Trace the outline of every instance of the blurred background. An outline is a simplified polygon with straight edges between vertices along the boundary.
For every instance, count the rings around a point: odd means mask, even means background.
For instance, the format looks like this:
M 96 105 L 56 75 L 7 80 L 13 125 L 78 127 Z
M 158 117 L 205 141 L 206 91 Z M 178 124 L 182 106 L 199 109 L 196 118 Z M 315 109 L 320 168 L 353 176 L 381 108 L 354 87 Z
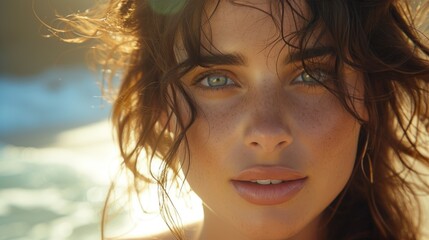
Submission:
M 69 239 L 100 239 L 100 215 L 107 188 L 116 170 L 118 158 L 112 138 L 112 132 L 107 120 L 111 107 L 101 96 L 97 80 L 99 74 L 88 70 L 85 54 L 88 50 L 86 45 L 67 44 L 55 38 L 42 37 L 50 32 L 36 19 L 35 12 L 45 23 L 52 24 L 55 18 L 55 13 L 66 15 L 78 11 L 83 11 L 92 5 L 95 1 L 81 0 L 66 1 L 62 0 L 9 0 L 0 2 L 0 154 L 0 240 L 13 239 L 50 239 L 54 240 Z
M 0 240 L 85 240 L 101 239 L 100 226 L 102 209 L 107 191 L 119 168 L 119 159 L 108 119 L 112 105 L 102 98 L 100 88 L 100 73 L 89 69 L 86 58 L 89 44 L 71 44 L 63 42 L 56 38 L 46 38 L 49 32 L 39 19 L 51 26 L 55 26 L 56 13 L 63 16 L 85 10 L 100 0 L 2 0 L 0 6 Z M 108 227 L 107 235 L 112 236 L 144 236 L 163 231 L 167 228 L 157 214 L 142 214 L 136 202 L 130 201 L 117 204 L 116 208 L 119 212 Z M 184 222 L 193 221 L 202 217 L 201 211 L 197 209 L 183 218 Z M 158 208 L 155 201 L 154 208 Z
M 66 1 L 62 0 L 2 0 L 0 4 L 0 240 L 53 240 L 74 239 L 79 240 L 100 239 L 100 216 L 108 187 L 118 168 L 119 160 L 108 119 L 112 106 L 102 98 L 98 80 L 101 75 L 97 72 L 88 70 L 85 53 L 89 50 L 87 44 L 67 44 L 55 38 L 42 37 L 49 33 L 35 15 L 48 24 L 54 24 L 55 14 L 65 15 L 90 8 L 95 1 L 81 0 Z M 165 226 L 156 215 L 133 217 L 127 216 L 118 217 L 111 228 L 113 236 L 128 232 L 131 228 L 136 229 L 131 235 L 145 235 L 164 230 Z M 184 222 L 192 222 L 202 217 L 200 209 L 184 217 Z

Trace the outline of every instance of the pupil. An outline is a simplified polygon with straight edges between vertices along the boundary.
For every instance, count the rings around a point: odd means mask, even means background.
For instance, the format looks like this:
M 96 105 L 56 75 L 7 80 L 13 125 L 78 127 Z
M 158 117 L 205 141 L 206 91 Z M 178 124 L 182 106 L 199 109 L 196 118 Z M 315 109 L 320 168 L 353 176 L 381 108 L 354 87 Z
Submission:
M 313 79 L 308 73 L 304 73 L 303 76 L 303 80 L 306 81 L 313 81 Z
M 226 78 L 225 77 L 221 77 L 217 76 L 215 77 L 210 77 L 209 80 L 209 85 L 212 86 L 220 86 L 225 84 L 226 80 Z

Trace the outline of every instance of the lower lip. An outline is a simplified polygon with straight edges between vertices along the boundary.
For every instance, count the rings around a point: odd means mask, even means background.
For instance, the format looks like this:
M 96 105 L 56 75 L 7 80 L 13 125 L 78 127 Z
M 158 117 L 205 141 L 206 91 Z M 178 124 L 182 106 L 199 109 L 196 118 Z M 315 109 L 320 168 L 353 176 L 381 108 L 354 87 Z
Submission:
M 233 180 L 232 183 L 236 190 L 239 195 L 244 199 L 249 202 L 253 204 L 260 205 L 277 205 L 286 202 L 292 198 L 304 187 L 306 179 L 300 179 L 298 180 L 288 181 L 277 184 L 271 184 L 265 185 L 254 183 L 247 181 L 239 181 Z

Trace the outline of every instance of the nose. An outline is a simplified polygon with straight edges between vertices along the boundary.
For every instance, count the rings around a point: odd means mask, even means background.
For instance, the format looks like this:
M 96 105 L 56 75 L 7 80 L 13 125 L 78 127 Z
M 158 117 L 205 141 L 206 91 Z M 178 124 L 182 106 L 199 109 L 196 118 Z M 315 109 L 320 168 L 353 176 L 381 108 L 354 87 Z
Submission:
M 268 109 L 266 108 L 262 111 L 255 111 L 251 116 L 249 123 L 245 132 L 245 142 L 247 146 L 257 151 L 261 152 L 270 153 L 276 151 L 280 151 L 292 143 L 293 138 L 286 122 L 288 120 L 283 119 L 280 112 L 268 107 Z
M 257 126 L 252 127 L 254 128 L 249 129 L 249 133 L 247 133 L 247 145 L 253 149 L 269 153 L 280 150 L 284 148 L 289 145 L 292 141 L 291 136 L 282 128 L 271 125 L 271 127 L 269 122 L 266 123 L 261 123 Z

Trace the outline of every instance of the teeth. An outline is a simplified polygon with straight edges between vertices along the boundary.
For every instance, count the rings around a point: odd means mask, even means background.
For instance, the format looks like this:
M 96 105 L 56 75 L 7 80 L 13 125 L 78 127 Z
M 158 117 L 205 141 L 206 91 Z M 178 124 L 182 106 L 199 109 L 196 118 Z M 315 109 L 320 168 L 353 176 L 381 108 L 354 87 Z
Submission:
M 259 184 L 263 185 L 274 184 L 278 184 L 284 181 L 280 180 L 274 180 L 267 179 L 263 180 L 253 180 L 250 182 Z
M 271 184 L 278 184 L 282 182 L 282 180 L 271 180 Z
M 256 180 L 256 183 L 263 185 L 267 185 L 271 183 L 271 180 Z

